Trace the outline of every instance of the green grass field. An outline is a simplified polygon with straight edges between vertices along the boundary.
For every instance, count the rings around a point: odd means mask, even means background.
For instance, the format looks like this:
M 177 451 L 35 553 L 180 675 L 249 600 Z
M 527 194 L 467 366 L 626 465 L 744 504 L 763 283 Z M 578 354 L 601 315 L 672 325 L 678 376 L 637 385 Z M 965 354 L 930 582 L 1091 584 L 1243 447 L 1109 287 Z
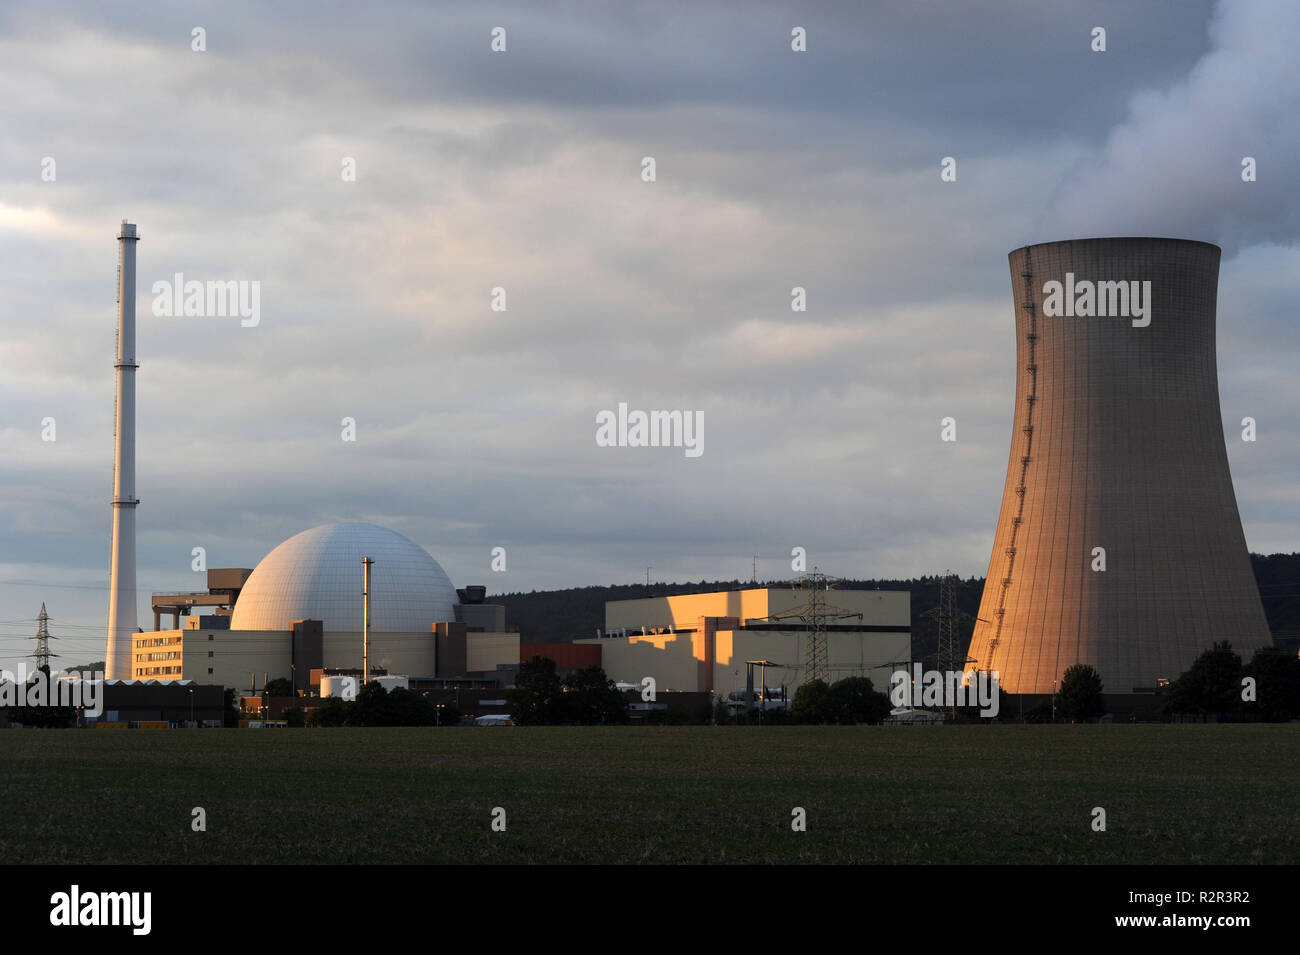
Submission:
M 922 727 L 721 727 L 360 729 L 179 731 L 0 731 L 3 778 L 0 846 L 9 862 L 56 863 L 537 863 L 1296 863 L 1300 858 L 1295 796 L 1300 773 L 1300 727 L 1289 725 L 1013 726 Z M 807 811 L 807 832 L 791 831 L 791 811 L 798 805 Z M 1107 812 L 1107 832 L 1091 831 L 1091 810 L 1098 805 Z M 191 809 L 206 809 L 207 832 L 191 832 Z M 506 809 L 506 832 L 490 831 L 492 808 Z

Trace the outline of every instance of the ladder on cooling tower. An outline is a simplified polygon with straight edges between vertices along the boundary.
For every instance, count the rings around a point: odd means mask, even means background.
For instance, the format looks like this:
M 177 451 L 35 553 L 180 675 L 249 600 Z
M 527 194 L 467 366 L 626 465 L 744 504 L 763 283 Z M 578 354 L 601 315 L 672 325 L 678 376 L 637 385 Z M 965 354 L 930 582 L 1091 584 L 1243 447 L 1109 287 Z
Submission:
M 1026 334 L 1027 358 L 1025 369 L 1029 377 L 1029 387 L 1025 402 L 1025 416 L 1022 431 L 1026 436 L 1023 454 L 1020 463 L 1020 472 L 1015 491 L 1017 498 L 1016 514 L 1012 521 L 1010 539 L 1004 553 L 1007 558 L 1007 568 L 1000 585 L 994 635 L 989 645 L 988 660 L 984 668 L 993 671 L 996 652 L 1000 645 L 1006 610 L 1007 593 L 1013 582 L 1019 532 L 1022 526 L 1029 468 L 1032 461 L 1034 430 L 1034 414 L 1037 398 L 1037 373 L 1036 348 L 1038 339 L 1036 306 L 1034 296 L 1033 273 L 1027 249 L 1025 269 L 1021 274 L 1024 281 L 1024 300 L 1021 306 L 1029 315 L 1029 330 Z

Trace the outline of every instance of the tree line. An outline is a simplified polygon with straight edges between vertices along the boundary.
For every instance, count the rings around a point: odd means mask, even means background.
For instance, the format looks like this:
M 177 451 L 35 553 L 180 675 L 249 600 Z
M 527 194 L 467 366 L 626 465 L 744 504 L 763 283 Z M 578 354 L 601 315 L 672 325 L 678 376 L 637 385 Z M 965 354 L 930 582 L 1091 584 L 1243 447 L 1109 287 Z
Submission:
M 489 597 L 489 601 L 505 605 L 508 619 L 530 642 L 567 643 L 576 638 L 595 636 L 595 629 L 604 627 L 605 601 L 735 590 L 758 586 L 789 587 L 789 581 L 757 583 L 735 579 L 730 580 L 579 587 L 561 590 L 508 593 Z M 1277 644 L 1294 651 L 1300 647 L 1300 553 L 1266 555 L 1250 554 L 1252 567 L 1272 635 Z M 911 594 L 911 620 L 915 659 L 925 659 L 937 650 L 938 623 L 926 614 L 939 605 L 941 576 L 921 576 L 917 578 L 845 580 L 836 586 L 841 590 L 905 590 Z M 968 639 L 981 602 L 984 577 L 960 578 L 955 594 L 962 639 Z
M 1284 722 L 1300 718 L 1300 656 L 1271 647 L 1258 649 L 1249 662 L 1243 664 L 1242 657 L 1232 650 L 1230 641 L 1217 642 L 1199 656 L 1187 671 L 1165 688 L 1160 708 L 1161 715 L 1168 717 L 1190 716 L 1221 721 Z M 1078 664 L 1066 669 L 1052 704 L 1056 718 L 1072 721 L 1085 721 L 1105 714 L 1103 679 L 1090 665 Z M 1037 722 L 1045 718 L 1048 704 L 1040 703 L 1024 715 L 1027 721 Z
M 1278 722 L 1300 719 L 1300 656 L 1268 647 L 1257 650 L 1249 662 L 1244 664 L 1240 655 L 1232 650 L 1230 642 L 1224 641 L 1204 652 L 1182 676 L 1167 687 L 1163 708 L 1165 713 L 1213 718 L 1222 721 Z
M 363 685 L 354 700 L 346 701 L 337 696 L 325 698 L 321 703 L 305 713 L 299 707 L 286 711 L 285 718 L 290 726 L 299 725 L 314 727 L 345 726 L 454 726 L 461 720 L 461 714 L 451 703 L 438 703 L 410 690 L 399 687 L 389 691 L 377 680 Z

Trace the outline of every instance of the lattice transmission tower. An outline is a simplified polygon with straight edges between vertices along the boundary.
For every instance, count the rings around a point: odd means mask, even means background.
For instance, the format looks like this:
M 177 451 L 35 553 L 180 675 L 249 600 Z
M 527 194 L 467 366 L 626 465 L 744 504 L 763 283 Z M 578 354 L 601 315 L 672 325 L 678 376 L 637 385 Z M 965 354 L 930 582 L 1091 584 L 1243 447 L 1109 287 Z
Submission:
M 961 626 L 963 619 L 970 619 L 970 615 L 957 610 L 956 592 L 960 582 L 958 577 L 950 572 L 946 572 L 940 579 L 939 605 L 926 612 L 921 616 L 936 620 L 938 627 L 938 639 L 935 657 L 935 668 L 941 671 L 963 672 L 967 663 L 975 661 L 967 654 L 968 647 L 961 637 Z
M 48 668 L 50 658 L 60 656 L 51 652 L 49 648 L 49 640 L 54 639 L 48 632 L 48 623 L 49 617 L 43 602 L 38 620 L 38 631 L 35 637 L 36 643 L 36 650 L 31 656 L 35 658 L 37 670 Z
M 829 655 L 827 637 L 827 621 L 853 617 L 862 620 L 863 614 L 827 604 L 825 594 L 842 579 L 821 573 L 815 566 L 813 571 L 797 578 L 792 582 L 796 591 L 807 591 L 808 599 L 800 606 L 763 618 L 770 621 L 797 619 L 804 624 L 806 631 L 806 641 L 803 683 L 820 679 L 826 682 L 829 674 Z

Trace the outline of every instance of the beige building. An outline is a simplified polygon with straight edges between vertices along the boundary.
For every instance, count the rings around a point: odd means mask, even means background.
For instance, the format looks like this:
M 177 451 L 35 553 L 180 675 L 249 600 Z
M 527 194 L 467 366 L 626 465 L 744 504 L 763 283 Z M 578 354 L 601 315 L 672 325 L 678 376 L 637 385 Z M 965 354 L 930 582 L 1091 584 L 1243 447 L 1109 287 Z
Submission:
M 638 684 L 652 676 L 657 690 L 729 693 L 745 690 L 748 660 L 769 660 L 778 666 L 767 668 L 763 677 L 769 686 L 804 682 L 807 632 L 799 620 L 771 621 L 769 617 L 796 609 L 807 601 L 809 592 L 780 588 L 757 588 L 745 590 L 607 602 L 605 630 L 599 638 L 575 641 L 601 647 L 603 669 L 617 682 Z M 828 605 L 862 616 L 827 620 L 828 677 L 830 682 L 850 676 L 869 676 L 877 689 L 887 690 L 890 672 L 911 660 L 910 593 L 903 591 L 844 591 L 826 593 Z
M 209 629 L 202 626 L 203 617 L 185 617 L 186 629 L 136 633 L 133 650 L 133 679 L 168 681 L 184 679 L 241 688 L 263 684 L 264 678 L 306 678 L 310 668 L 360 668 L 362 660 L 362 634 L 326 631 L 319 635 L 321 656 L 301 659 L 302 674 L 294 674 L 294 631 Z M 519 660 L 519 633 L 466 632 L 465 626 L 453 624 L 450 644 L 434 630 L 427 632 L 371 633 L 369 660 L 371 668 L 414 677 L 457 676 L 480 671 L 495 671 L 499 664 L 516 664 Z M 439 667 L 440 640 L 444 658 Z
M 240 631 L 188 628 L 190 621 L 199 622 L 199 617 L 186 619 L 187 629 L 158 631 L 136 634 L 133 642 L 132 679 L 172 681 L 185 679 L 202 684 L 218 683 L 230 687 L 246 687 L 250 685 L 250 675 L 256 674 L 256 684 L 261 685 L 265 673 L 272 678 L 291 676 L 291 633 L 283 631 Z
M 517 632 L 495 633 L 481 633 L 471 632 L 466 634 L 466 662 L 463 669 L 466 673 L 489 672 L 495 671 L 500 664 L 517 664 L 520 660 L 520 637 Z

